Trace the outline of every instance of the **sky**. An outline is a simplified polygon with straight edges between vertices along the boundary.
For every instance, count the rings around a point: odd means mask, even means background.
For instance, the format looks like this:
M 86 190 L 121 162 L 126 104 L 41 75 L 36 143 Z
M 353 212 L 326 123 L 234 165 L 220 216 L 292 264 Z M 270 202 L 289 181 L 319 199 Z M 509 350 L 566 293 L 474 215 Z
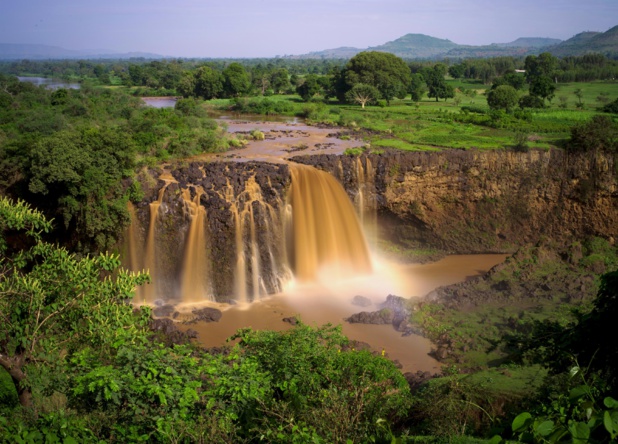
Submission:
M 605 31 L 618 24 L 618 0 L 226 0 L 0 0 L 0 43 L 44 44 L 74 50 L 106 50 L 116 52 L 146 52 L 177 57 L 270 57 L 301 54 L 344 46 L 363 48 L 380 45 L 409 33 L 419 33 L 450 40 L 458 44 L 479 45 L 510 42 L 520 37 L 549 37 L 565 40 L 582 31 Z

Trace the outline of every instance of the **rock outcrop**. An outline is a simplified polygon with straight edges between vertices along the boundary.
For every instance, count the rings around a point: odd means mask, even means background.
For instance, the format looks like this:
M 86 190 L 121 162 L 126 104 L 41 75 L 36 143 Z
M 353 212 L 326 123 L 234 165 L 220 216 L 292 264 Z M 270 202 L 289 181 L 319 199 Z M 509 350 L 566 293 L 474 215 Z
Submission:
M 357 199 L 363 180 L 371 185 L 364 193 L 373 193 L 381 230 L 395 240 L 405 240 L 410 243 L 435 247 L 454 253 L 474 253 L 515 251 L 518 246 L 536 242 L 543 237 L 563 243 L 589 236 L 599 236 L 614 241 L 618 235 L 618 161 L 615 155 L 596 153 L 573 154 L 557 149 L 546 151 L 534 150 L 524 153 L 502 150 L 487 151 L 473 150 L 448 150 L 440 152 L 413 152 L 391 151 L 381 154 L 356 157 L 327 155 L 297 156 L 292 160 L 328 171 L 339 179 L 352 199 Z

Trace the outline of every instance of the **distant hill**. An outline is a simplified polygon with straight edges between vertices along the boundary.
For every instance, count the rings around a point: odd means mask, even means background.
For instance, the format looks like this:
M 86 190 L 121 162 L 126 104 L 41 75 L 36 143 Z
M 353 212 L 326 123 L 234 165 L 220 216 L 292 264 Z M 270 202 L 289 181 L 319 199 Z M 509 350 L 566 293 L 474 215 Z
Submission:
M 610 55 L 618 54 L 618 25 L 606 32 L 583 32 L 565 41 L 546 37 L 521 37 L 511 42 L 477 46 L 471 45 L 460 45 L 449 40 L 437 38 L 422 34 L 407 34 L 393 41 L 377 46 L 362 49 L 351 47 L 345 47 L 318 51 L 307 54 L 285 57 L 298 59 L 307 58 L 313 58 L 332 59 L 337 58 L 348 59 L 360 52 L 367 50 L 389 52 L 405 59 L 432 59 L 451 58 L 455 59 L 472 58 L 481 58 L 503 56 L 519 56 L 536 55 L 545 51 L 550 52 L 557 56 L 579 55 L 591 52 L 598 52 Z
M 69 50 L 59 47 L 46 45 L 32 44 L 12 44 L 0 43 L 0 60 L 17 60 L 28 59 L 32 60 L 51 59 L 115 59 L 136 58 L 161 59 L 166 57 L 156 54 L 139 52 L 123 53 L 118 53 L 107 50 L 97 50 L 85 51 Z
M 286 56 L 286 58 L 294 58 L 317 59 L 347 59 L 352 57 L 358 53 L 365 50 L 357 48 L 351 47 L 338 47 L 340 48 L 329 49 L 310 53 L 298 56 Z
M 397 55 L 403 58 L 431 58 L 445 54 L 450 50 L 461 46 L 446 39 L 441 39 L 422 34 L 407 34 L 402 37 L 379 46 L 367 48 L 369 50 L 376 51 L 389 52 Z
M 599 32 L 582 32 L 567 40 L 555 46 L 548 48 L 548 51 L 557 56 L 578 55 L 582 55 L 588 53 L 600 53 L 610 55 L 618 55 L 618 25 L 603 33 Z
M 508 43 L 498 43 L 497 46 L 506 47 L 538 48 L 548 47 L 559 44 L 563 41 L 559 39 L 550 38 L 530 37 L 523 37 Z

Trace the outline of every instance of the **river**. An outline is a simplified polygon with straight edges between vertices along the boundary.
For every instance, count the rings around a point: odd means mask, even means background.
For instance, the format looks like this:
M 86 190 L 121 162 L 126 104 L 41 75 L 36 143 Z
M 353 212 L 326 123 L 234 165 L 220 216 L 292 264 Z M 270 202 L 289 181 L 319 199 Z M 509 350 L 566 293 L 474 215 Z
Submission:
M 22 82 L 28 82 L 38 86 L 44 85 L 48 89 L 57 89 L 61 88 L 72 89 L 80 89 L 80 84 L 78 83 L 64 81 L 64 80 L 48 78 L 40 77 L 29 77 L 17 76 L 18 80 Z
M 246 305 L 230 306 L 219 304 L 215 305 L 224 311 L 222 318 L 218 323 L 201 323 L 183 326 L 183 330 L 190 328 L 199 332 L 198 341 L 208 347 L 220 346 L 240 328 L 249 327 L 256 329 L 285 330 L 292 327 L 283 318 L 297 316 L 306 324 L 318 326 L 328 323 L 342 326 L 343 333 L 350 338 L 368 343 L 374 351 L 380 352 L 384 349 L 389 358 L 398 360 L 402 366 L 402 371 L 422 371 L 437 372 L 441 365 L 429 354 L 432 346 L 429 340 L 418 335 L 403 336 L 390 325 L 349 324 L 343 320 L 356 312 L 378 310 L 389 294 L 410 298 L 417 298 L 425 295 L 440 286 L 454 284 L 482 274 L 506 259 L 506 255 L 492 254 L 488 255 L 453 255 L 436 262 L 427 264 L 396 264 L 378 260 L 374 264 L 375 271 L 371 275 L 342 280 L 332 279 L 326 276 L 312 284 L 292 284 L 283 293 L 263 298 L 258 302 Z M 352 300 L 358 294 L 370 299 L 374 305 L 362 308 L 352 304 Z

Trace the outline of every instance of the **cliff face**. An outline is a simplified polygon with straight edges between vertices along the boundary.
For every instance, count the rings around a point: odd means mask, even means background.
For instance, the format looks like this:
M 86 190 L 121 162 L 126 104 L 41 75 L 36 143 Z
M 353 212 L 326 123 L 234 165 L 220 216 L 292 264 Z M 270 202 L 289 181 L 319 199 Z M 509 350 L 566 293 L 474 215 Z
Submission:
M 281 290 L 279 279 L 286 272 L 276 267 L 282 262 L 284 244 L 281 230 L 277 229 L 281 224 L 280 214 L 289 185 L 290 175 L 287 166 L 256 162 L 238 163 L 194 163 L 174 169 L 168 177 L 144 186 L 148 196 L 135 208 L 135 240 L 130 243 L 137 252 L 132 256 L 139 257 L 131 267 L 137 270 L 149 268 L 155 288 L 150 299 L 177 300 L 187 302 L 183 288 L 193 278 L 185 273 L 188 268 L 195 268 L 194 276 L 204 276 L 204 294 L 212 299 L 225 300 L 233 296 L 251 301 L 259 292 L 273 293 Z M 206 250 L 193 255 L 189 254 L 190 247 Z M 199 206 L 204 210 L 202 219 L 196 218 Z
M 434 153 L 391 152 L 361 157 L 326 155 L 295 157 L 293 161 L 314 166 L 330 173 L 340 181 L 361 215 L 366 226 L 377 225 L 380 236 L 411 247 L 431 247 L 454 253 L 510 252 L 522 245 L 541 241 L 565 245 L 588 236 L 601 236 L 613 243 L 618 234 L 618 165 L 615 157 L 607 155 L 570 155 L 562 151 L 518 153 L 506 151 L 453 151 Z M 157 181 L 149 179 L 148 197 L 134 209 L 136 221 L 130 235 L 133 269 L 149 268 L 159 285 L 143 297 L 152 302 L 158 298 L 183 300 L 197 290 L 186 286 L 198 276 L 209 276 L 196 292 L 221 300 L 234 296 L 247 300 L 278 291 L 290 270 L 288 254 L 294 251 L 295 241 L 286 234 L 289 188 L 293 180 L 288 165 L 253 162 L 195 163 L 175 169 Z M 316 194 L 318 204 L 326 198 L 317 190 Z
M 562 243 L 592 235 L 614 240 L 618 235 L 618 165 L 615 155 L 569 154 L 559 150 L 519 153 L 507 151 L 465 151 L 453 150 L 441 152 L 392 152 L 359 158 L 327 155 L 295 157 L 295 161 L 316 166 L 338 177 L 352 198 L 358 199 L 360 180 L 369 181 L 382 232 L 394 240 L 417 245 L 429 245 L 453 252 L 487 252 L 512 251 L 519 245 L 537 241 L 543 238 Z

